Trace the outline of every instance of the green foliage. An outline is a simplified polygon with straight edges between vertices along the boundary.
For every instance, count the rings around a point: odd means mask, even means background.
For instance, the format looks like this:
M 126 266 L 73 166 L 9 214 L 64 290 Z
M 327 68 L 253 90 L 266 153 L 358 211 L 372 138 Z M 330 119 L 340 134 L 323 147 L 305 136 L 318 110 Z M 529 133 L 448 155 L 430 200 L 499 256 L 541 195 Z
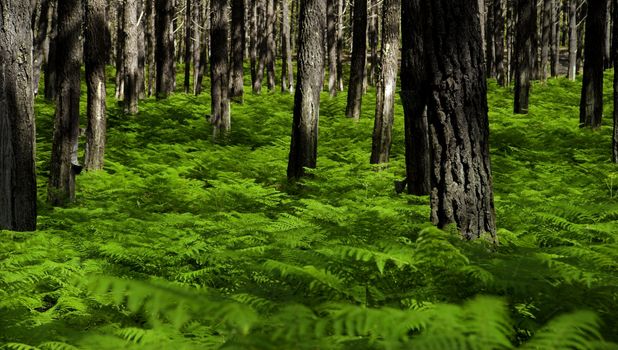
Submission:
M 318 168 L 298 184 L 289 185 L 285 178 L 293 96 L 271 91 L 255 97 L 247 91 L 244 105 L 232 105 L 233 130 L 228 145 L 214 145 L 210 140 L 211 130 L 204 117 L 209 111 L 209 95 L 191 96 L 178 93 L 166 101 L 144 100 L 136 117 L 125 117 L 116 101 L 109 99 L 109 128 L 106 170 L 79 175 L 77 203 L 67 208 L 50 208 L 43 202 L 50 149 L 53 106 L 37 99 L 38 163 L 40 171 L 40 224 L 36 233 L 0 232 L 0 349 L 30 350 L 119 349 L 440 349 L 615 349 L 618 338 L 618 219 L 616 166 L 609 162 L 611 134 L 607 125 L 599 132 L 578 129 L 577 112 L 580 84 L 560 79 L 534 85 L 529 116 L 511 114 L 512 94 L 490 82 L 489 94 L 492 156 L 500 245 L 496 247 L 485 241 L 463 242 L 453 228 L 442 231 L 429 224 L 428 198 L 394 194 L 393 181 L 404 176 L 403 124 L 401 107 L 397 105 L 392 160 L 388 167 L 369 166 L 374 91 L 366 95 L 361 122 L 355 123 L 343 117 L 346 95 L 322 99 Z

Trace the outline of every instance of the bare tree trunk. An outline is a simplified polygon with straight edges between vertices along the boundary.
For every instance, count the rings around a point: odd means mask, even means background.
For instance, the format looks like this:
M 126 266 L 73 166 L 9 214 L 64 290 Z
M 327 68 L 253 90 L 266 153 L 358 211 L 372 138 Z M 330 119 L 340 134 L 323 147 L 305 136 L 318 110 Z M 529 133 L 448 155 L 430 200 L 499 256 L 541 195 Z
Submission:
M 486 16 L 485 27 L 481 28 L 484 30 L 486 41 L 485 60 L 487 75 L 489 77 L 496 77 L 495 46 L 495 18 L 495 10 L 493 5 L 493 1 L 486 2 Z
M 611 14 L 612 0 L 605 0 L 606 6 L 607 7 L 606 12 L 606 21 L 604 39 L 604 44 L 603 48 L 604 52 L 604 68 L 607 69 L 612 68 L 611 42 L 612 29 L 611 26 L 612 19 Z
M 145 22 L 146 29 L 145 33 L 146 49 L 146 63 L 145 63 L 147 74 L 146 92 L 149 97 L 153 95 L 155 90 L 156 69 L 155 64 L 155 49 L 156 45 L 155 34 L 155 9 L 154 0 L 145 0 L 146 4 L 145 8 L 146 24 Z
M 322 89 L 324 68 L 324 39 L 323 32 L 326 27 L 326 0 L 306 0 L 301 2 L 299 26 L 298 71 L 295 93 L 294 113 L 291 142 L 287 172 L 288 179 L 293 180 L 302 177 L 305 173 L 305 168 L 315 168 L 317 157 L 320 93 Z
M 204 0 L 202 8 L 202 13 L 201 15 L 202 19 L 201 23 L 203 23 L 205 27 L 202 32 L 201 39 L 200 62 L 200 68 L 197 76 L 195 86 L 196 84 L 195 94 L 196 96 L 200 94 L 202 90 L 202 81 L 209 63 L 207 61 L 209 56 L 210 42 L 210 0 Z
M 138 74 L 138 30 L 138 0 L 124 0 L 124 6 L 123 17 L 124 21 L 123 28 L 124 29 L 123 42 L 124 86 L 124 112 L 130 114 L 136 114 L 138 111 L 139 87 Z
M 551 18 L 551 30 L 550 47 L 551 45 L 550 54 L 551 63 L 550 66 L 550 73 L 553 78 L 558 76 L 560 50 L 559 43 L 559 35 L 560 33 L 558 29 L 559 21 L 559 17 L 560 1 L 554 0 L 552 9 Z
M 116 30 L 116 49 L 115 66 L 116 70 L 115 83 L 115 98 L 119 100 L 123 99 L 125 95 L 124 90 L 125 78 L 124 50 L 125 40 L 124 20 L 125 0 L 118 0 L 116 4 L 116 21 L 117 25 Z
M 507 74 L 505 67 L 504 47 L 505 39 L 505 0 L 494 0 L 493 7 L 494 5 L 494 26 L 495 64 L 497 82 L 501 86 L 507 86 Z
M 589 0 L 588 5 L 588 14 L 586 18 L 586 30 L 584 70 L 580 104 L 580 127 L 590 127 L 594 129 L 600 128 L 603 109 L 603 41 L 597 39 L 604 38 L 606 22 L 607 0 Z
M 337 22 L 337 13 L 336 8 L 338 0 L 327 0 L 327 35 L 328 69 L 329 73 L 328 88 L 330 96 L 333 97 L 337 95 L 337 78 L 338 74 L 337 69 Z
M 618 163 L 618 74 L 614 74 L 613 83 L 613 127 L 612 150 L 612 160 L 614 163 Z M 612 55 L 614 67 L 618 67 L 618 0 L 612 0 L 612 12 L 613 24 L 612 33 L 614 48 Z
M 282 14 L 281 29 L 282 51 L 282 71 L 281 88 L 282 92 L 287 92 L 292 93 L 294 90 L 294 84 L 292 58 L 290 34 L 290 16 L 288 8 L 288 0 L 282 0 Z
M 542 21 L 542 29 L 541 50 L 540 69 L 541 79 L 546 80 L 548 76 L 549 58 L 550 58 L 549 54 L 550 52 L 552 31 L 551 30 L 553 23 L 552 19 L 552 14 L 554 5 L 553 0 L 544 0 L 542 14 L 543 14 Z
M 275 32 L 275 23 L 276 19 L 275 6 L 274 0 L 267 0 L 266 25 L 267 34 L 266 41 L 266 58 L 267 82 L 267 87 L 270 92 L 275 88 L 276 84 L 275 69 L 275 55 L 276 51 Z
M 257 59 L 259 42 L 258 39 L 258 0 L 250 0 L 250 39 L 249 43 L 250 68 L 252 88 L 254 93 L 256 92 L 255 88 L 257 83 Z
M 75 175 L 81 169 L 77 159 L 77 140 L 79 133 L 80 73 L 82 50 L 82 46 L 80 42 L 80 30 L 82 23 L 82 8 L 80 0 L 64 0 L 58 2 L 57 69 L 57 96 L 49 180 L 48 193 L 48 201 L 53 205 L 63 205 L 75 200 Z
M 394 117 L 394 107 L 398 69 L 399 49 L 399 30 L 401 10 L 401 0 L 383 0 L 382 17 L 382 39 L 378 75 L 375 119 L 372 144 L 371 164 L 387 163 L 389 159 L 392 140 L 392 132 Z
M 138 56 L 137 62 L 138 68 L 137 73 L 138 99 L 144 99 L 146 96 L 146 83 L 145 79 L 146 61 L 146 48 L 145 25 L 145 18 L 146 18 L 144 6 L 143 2 L 148 0 L 137 0 L 137 12 L 138 16 L 137 27 L 137 48 Z
M 569 62 L 568 69 L 568 80 L 574 81 L 576 77 L 577 71 L 577 56 L 578 44 L 577 21 L 577 4 L 578 0 L 569 0 L 569 53 L 568 58 Z
M 36 231 L 37 209 L 37 194 L 35 160 L 35 124 L 32 79 L 32 61 L 30 55 L 33 48 L 33 43 L 30 28 L 30 3 L 19 0 L 4 0 L 0 7 L 0 68 L 0 126 L 0 230 L 29 231 Z
M 267 33 L 268 29 L 266 15 L 266 2 L 271 0 L 256 0 L 256 19 L 257 41 L 256 46 L 257 54 L 256 75 L 252 85 L 252 90 L 254 94 L 261 94 L 263 76 L 265 71 L 268 52 L 268 43 L 267 45 L 268 35 Z
M 35 96 L 38 95 L 41 72 L 43 64 L 46 60 L 46 56 L 45 55 L 48 50 L 49 42 L 49 30 L 48 26 L 50 14 L 50 0 L 41 0 L 40 7 L 40 13 L 37 19 L 36 25 L 33 33 L 34 37 L 33 48 L 33 80 L 32 85 Z
M 156 23 L 155 27 L 156 33 L 156 95 L 158 99 L 163 99 L 168 97 L 174 90 L 175 79 L 174 58 L 174 45 L 172 25 L 173 9 L 172 4 L 172 0 L 156 0 Z
M 369 71 L 367 75 L 367 83 L 372 86 L 375 86 L 378 72 L 378 59 L 379 23 L 379 9 L 380 3 L 376 0 L 368 0 L 370 3 L 368 23 L 368 38 L 370 55 L 369 53 Z
M 230 104 L 228 94 L 229 88 L 228 73 L 229 75 L 228 54 L 229 50 L 228 37 L 229 32 L 228 17 L 228 8 L 229 4 L 228 0 L 211 0 L 211 29 L 210 33 L 212 46 L 211 55 L 211 117 L 210 121 L 213 126 L 213 138 L 215 142 L 221 141 L 225 142 L 231 129 L 230 108 Z
M 202 43 L 201 36 L 204 29 L 200 27 L 203 25 L 203 21 L 201 17 L 202 9 L 202 0 L 194 0 L 194 8 L 191 20 L 192 24 L 195 29 L 193 32 L 193 60 L 194 64 L 193 75 L 193 93 L 197 95 L 198 87 L 197 88 L 198 81 L 198 77 L 200 70 L 201 63 L 202 64 L 200 55 Z
M 244 86 L 244 71 L 243 73 L 245 46 L 245 0 L 232 0 L 232 37 L 231 74 L 230 72 L 231 80 L 230 98 L 235 101 L 243 104 Z
M 587 16 L 588 6 L 587 0 L 581 3 L 579 13 L 578 11 L 577 30 L 577 49 L 576 72 L 580 73 L 584 64 L 584 46 L 585 42 L 584 40 L 585 26 L 584 24 Z
M 346 116 L 356 120 L 360 119 L 361 108 L 362 104 L 363 86 L 363 81 L 365 76 L 367 29 L 367 0 L 354 0 L 353 46 L 352 53 L 352 59 L 350 71 L 350 78 L 348 90 L 348 95 L 346 111 Z
M 343 70 L 343 48 L 344 44 L 343 39 L 343 16 L 344 8 L 343 4 L 344 0 L 337 0 L 337 63 L 337 73 L 338 71 L 337 82 L 338 88 L 340 91 L 344 91 Z
M 193 30 L 194 26 L 192 22 L 193 12 L 193 0 L 186 0 L 185 7 L 185 20 L 184 24 L 185 28 L 184 47 L 184 79 L 183 83 L 184 93 L 189 93 L 191 85 L 190 81 L 191 77 L 191 65 L 193 53 Z
M 51 20 L 51 26 L 49 36 L 49 49 L 48 58 L 45 66 L 44 85 L 44 95 L 47 100 L 55 100 L 56 96 L 56 58 L 57 48 L 56 50 L 57 36 L 57 31 L 58 25 L 57 20 L 58 12 L 57 14 L 58 0 L 50 0 L 51 2 L 50 16 Z
M 534 0 L 517 0 L 517 16 L 518 14 L 515 48 L 516 63 L 515 76 L 515 87 L 514 112 L 518 114 L 528 114 L 529 96 L 531 83 L 530 82 L 535 61 L 533 58 L 534 38 L 536 34 L 536 5 Z

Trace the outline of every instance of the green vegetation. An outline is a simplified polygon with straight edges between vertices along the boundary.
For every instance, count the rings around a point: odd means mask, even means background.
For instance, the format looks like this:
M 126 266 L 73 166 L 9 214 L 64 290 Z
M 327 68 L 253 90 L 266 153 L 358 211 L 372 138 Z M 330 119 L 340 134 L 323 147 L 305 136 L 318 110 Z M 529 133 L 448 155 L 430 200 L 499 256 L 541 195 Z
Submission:
M 289 185 L 285 178 L 294 97 L 276 92 L 252 97 L 248 88 L 244 106 L 232 105 L 233 130 L 229 145 L 213 145 L 205 115 L 209 114 L 209 96 L 173 95 L 168 101 L 144 100 L 136 117 L 125 117 L 113 99 L 109 99 L 109 130 L 106 171 L 79 175 L 77 202 L 69 208 L 51 208 L 44 203 L 51 139 L 53 105 L 37 99 L 40 230 L 34 233 L 0 232 L 0 348 L 21 350 L 102 349 L 484 349 L 615 349 L 618 336 L 618 170 L 611 162 L 609 123 L 597 132 L 577 128 L 580 84 L 561 79 L 534 85 L 529 116 L 512 115 L 512 94 L 491 82 L 489 92 L 493 169 L 500 244 L 497 248 L 484 241 L 463 242 L 454 229 L 444 233 L 428 224 L 428 198 L 394 194 L 393 180 L 404 177 L 402 109 L 398 105 L 392 161 L 386 170 L 369 166 L 374 92 L 364 96 L 364 113 L 359 124 L 344 118 L 345 93 L 333 99 L 322 96 L 318 169 L 300 184 Z M 606 116 L 612 109 L 608 87 Z

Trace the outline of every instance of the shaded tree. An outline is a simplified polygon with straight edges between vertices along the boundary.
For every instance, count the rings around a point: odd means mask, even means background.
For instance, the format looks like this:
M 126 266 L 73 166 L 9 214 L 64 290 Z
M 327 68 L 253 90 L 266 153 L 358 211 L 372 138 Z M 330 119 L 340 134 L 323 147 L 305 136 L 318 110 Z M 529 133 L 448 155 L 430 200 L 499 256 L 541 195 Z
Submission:
M 230 98 L 242 104 L 244 91 L 243 87 L 244 83 L 244 75 L 243 70 L 245 46 L 245 0 L 232 0 L 232 19 L 231 23 L 232 27 L 231 63 L 230 78 L 230 82 L 231 86 L 230 91 Z
M 568 0 L 569 6 L 569 34 L 568 57 L 568 79 L 574 81 L 576 77 L 577 71 L 577 58 L 578 42 L 577 19 L 577 4 L 578 0 Z
M 603 109 L 603 59 L 604 61 L 603 51 L 604 42 L 598 38 L 603 38 L 605 34 L 607 3 L 606 5 L 606 0 L 588 0 L 588 14 L 586 18 L 586 26 L 585 30 L 586 36 L 584 52 L 584 68 L 580 104 L 580 127 L 586 127 L 599 128 L 601 125 L 601 121 Z
M 515 78 L 514 113 L 524 114 L 528 113 L 529 98 L 531 82 L 535 60 L 533 53 L 536 30 L 536 1 L 530 0 L 515 0 L 517 8 L 517 25 L 515 43 Z
M 353 27 L 353 45 L 350 72 L 350 79 L 348 89 L 348 94 L 346 112 L 346 116 L 358 120 L 361 112 L 363 89 L 363 83 L 365 75 L 366 58 L 367 24 L 367 0 L 354 0 Z
M 336 9 L 338 0 L 327 0 L 327 43 L 328 65 L 329 78 L 328 79 L 328 89 L 330 96 L 334 97 L 337 93 L 337 81 L 338 77 L 337 64 L 337 13 Z
M 174 58 L 174 43 L 172 25 L 173 11 L 172 0 L 156 0 L 155 4 L 156 8 L 155 22 L 156 42 L 155 59 L 156 57 L 156 95 L 158 99 L 167 98 L 173 92 L 175 79 Z
M 281 86 L 282 92 L 294 92 L 294 85 L 292 59 L 290 24 L 290 18 L 288 0 L 281 0 L 281 16 L 282 14 L 281 23 L 281 36 L 282 58 L 282 69 Z
M 212 47 L 211 54 L 210 76 L 211 78 L 211 113 L 210 122 L 214 126 L 213 133 L 213 140 L 224 142 L 231 127 L 229 95 L 228 58 L 229 47 L 228 38 L 229 27 L 228 8 L 229 4 L 228 0 L 211 0 L 211 25 L 210 34 Z
M 136 114 L 138 110 L 139 88 L 140 90 L 138 75 L 139 68 L 138 61 L 139 58 L 138 49 L 139 30 L 138 25 L 138 0 L 124 0 L 123 22 L 123 63 L 124 67 L 123 71 L 124 85 L 124 109 L 125 113 Z

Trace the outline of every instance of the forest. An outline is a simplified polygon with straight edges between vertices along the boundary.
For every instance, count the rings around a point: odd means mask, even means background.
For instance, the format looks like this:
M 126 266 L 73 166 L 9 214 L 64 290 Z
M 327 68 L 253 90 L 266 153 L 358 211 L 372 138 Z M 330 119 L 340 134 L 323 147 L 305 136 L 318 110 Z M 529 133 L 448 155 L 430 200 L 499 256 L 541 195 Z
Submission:
M 23 350 L 360 349 L 618 349 L 618 73 L 618 0 L 0 0 L 0 350 Z

